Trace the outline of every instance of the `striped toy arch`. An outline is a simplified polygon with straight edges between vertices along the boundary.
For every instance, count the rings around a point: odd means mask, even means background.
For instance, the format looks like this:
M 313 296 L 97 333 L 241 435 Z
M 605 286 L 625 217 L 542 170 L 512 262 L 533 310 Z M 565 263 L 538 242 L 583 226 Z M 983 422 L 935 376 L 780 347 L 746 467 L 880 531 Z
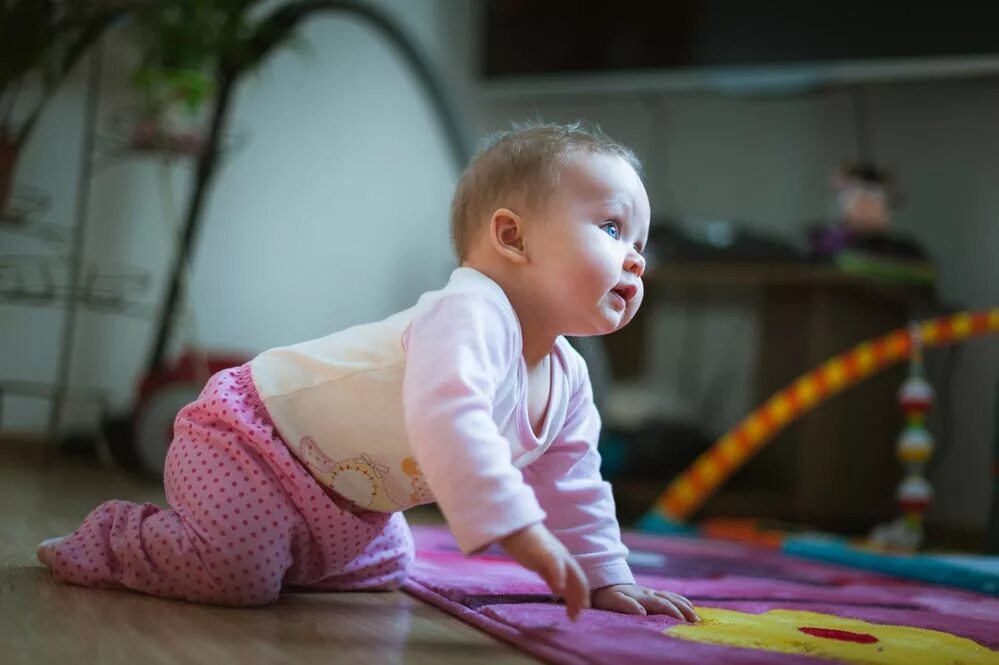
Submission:
M 861 343 L 801 376 L 789 385 L 777 392 L 721 437 L 707 450 L 696 458 L 687 469 L 674 478 L 653 504 L 647 516 L 661 517 L 671 522 L 683 522 L 707 500 L 734 472 L 745 464 L 791 422 L 809 412 L 828 399 L 879 371 L 909 358 L 913 348 L 913 325 Z M 987 310 L 966 312 L 914 323 L 923 348 L 945 346 L 988 334 L 999 333 L 999 307 Z

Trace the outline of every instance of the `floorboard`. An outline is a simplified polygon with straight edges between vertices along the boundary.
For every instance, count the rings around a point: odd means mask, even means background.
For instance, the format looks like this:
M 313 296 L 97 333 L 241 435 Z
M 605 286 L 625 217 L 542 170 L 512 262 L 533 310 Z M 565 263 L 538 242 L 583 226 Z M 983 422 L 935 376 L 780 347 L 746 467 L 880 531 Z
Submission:
M 155 598 L 128 592 L 87 589 L 59 583 L 34 558 L 34 547 L 42 539 L 71 532 L 90 509 L 109 497 L 165 504 L 161 486 L 102 467 L 92 460 L 42 454 L 40 442 L 0 440 L 0 663 L 138 663 L 158 664 L 333 663 L 533 663 L 537 661 L 401 592 L 359 593 L 285 593 L 272 607 L 248 609 L 221 608 Z M 439 521 L 439 515 L 427 511 L 412 513 L 412 522 Z

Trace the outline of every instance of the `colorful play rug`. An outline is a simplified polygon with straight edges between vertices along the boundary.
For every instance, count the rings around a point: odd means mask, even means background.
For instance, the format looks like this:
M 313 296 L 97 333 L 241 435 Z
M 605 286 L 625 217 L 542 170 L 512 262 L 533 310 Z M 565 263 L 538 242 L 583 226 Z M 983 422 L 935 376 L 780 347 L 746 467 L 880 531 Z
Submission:
M 934 663 L 999 665 L 999 599 L 969 591 L 903 580 L 831 564 L 797 559 L 754 545 L 703 539 L 625 534 L 632 566 L 641 583 L 682 593 L 694 603 L 704 621 L 692 626 L 663 616 L 639 617 L 586 609 L 577 623 L 570 622 L 538 577 L 493 550 L 469 559 L 463 556 L 444 527 L 415 527 L 418 558 L 405 591 L 545 661 L 558 664 L 601 663 L 749 664 L 842 662 L 915 664 Z

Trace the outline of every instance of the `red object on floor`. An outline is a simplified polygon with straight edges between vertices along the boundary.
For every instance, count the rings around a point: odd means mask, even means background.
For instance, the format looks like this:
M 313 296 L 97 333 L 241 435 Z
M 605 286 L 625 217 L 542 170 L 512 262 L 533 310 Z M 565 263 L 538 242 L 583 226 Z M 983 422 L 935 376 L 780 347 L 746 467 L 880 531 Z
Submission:
M 249 361 L 252 356 L 230 352 L 203 352 L 187 349 L 175 361 L 158 372 L 142 377 L 138 391 L 138 399 L 140 403 L 165 385 L 180 383 L 204 385 L 211 376 L 224 369 L 237 366 Z
M 853 642 L 867 644 L 875 643 L 879 641 L 875 636 L 871 635 L 835 629 L 812 627 L 799 627 L 798 630 L 803 633 L 819 637 L 841 641 Z

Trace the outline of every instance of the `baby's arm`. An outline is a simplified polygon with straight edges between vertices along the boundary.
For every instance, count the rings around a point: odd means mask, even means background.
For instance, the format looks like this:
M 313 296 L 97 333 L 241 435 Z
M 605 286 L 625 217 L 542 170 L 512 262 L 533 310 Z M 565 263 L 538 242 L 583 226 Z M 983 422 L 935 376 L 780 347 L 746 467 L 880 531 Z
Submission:
M 593 402 L 590 383 L 583 360 L 574 354 L 565 353 L 572 392 L 563 428 L 545 454 L 524 469 L 524 479 L 532 488 L 539 503 L 548 515 L 545 524 L 565 545 L 581 565 L 592 589 L 618 584 L 634 583 L 634 578 L 626 560 L 628 551 L 621 541 L 611 486 L 600 475 L 600 457 L 596 446 L 601 426 L 600 417 Z
M 521 474 L 512 464 L 510 444 L 501 434 L 491 415 L 498 383 L 520 359 L 515 315 L 500 303 L 482 294 L 460 293 L 444 297 L 413 321 L 404 340 L 407 358 L 402 396 L 410 445 L 425 478 L 463 553 L 474 553 L 527 526 L 543 521 L 546 516 Z
M 539 503 L 548 516 L 544 523 L 581 565 L 588 581 L 592 605 L 596 608 L 636 614 L 661 613 L 689 620 L 697 620 L 690 602 L 676 594 L 651 590 L 636 584 L 626 561 L 627 550 L 621 542 L 611 487 L 600 475 L 600 458 L 596 448 L 600 427 L 600 418 L 592 399 L 592 390 L 583 360 L 573 353 L 566 359 L 577 364 L 569 369 L 575 389 L 570 402 L 566 422 L 557 439 L 543 456 L 524 470 L 524 478 L 533 489 Z
M 581 609 L 590 603 L 585 575 L 564 546 L 542 525 L 545 515 L 519 470 L 513 467 L 509 442 L 501 435 L 491 413 L 497 382 L 519 359 L 514 317 L 499 304 L 472 295 L 447 296 L 414 322 L 406 335 L 407 364 L 402 395 L 410 444 L 428 484 L 463 553 L 474 553 L 497 541 L 520 564 L 540 575 L 556 595 L 566 598 L 569 617 L 575 619 Z

